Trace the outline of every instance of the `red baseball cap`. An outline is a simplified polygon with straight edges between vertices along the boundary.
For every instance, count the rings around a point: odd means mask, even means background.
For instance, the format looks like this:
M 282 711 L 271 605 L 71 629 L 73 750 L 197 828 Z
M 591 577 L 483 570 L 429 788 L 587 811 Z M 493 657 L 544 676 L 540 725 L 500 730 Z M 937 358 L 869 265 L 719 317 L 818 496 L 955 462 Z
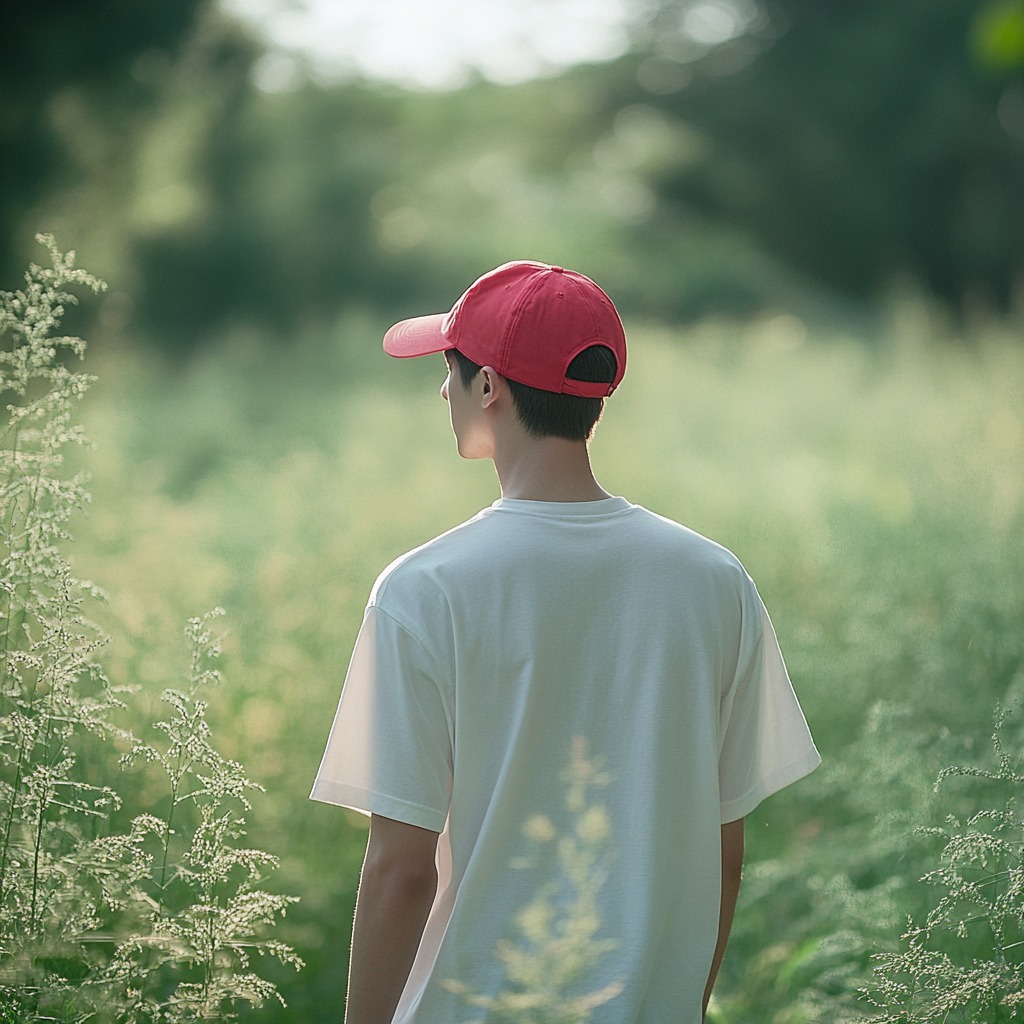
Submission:
M 508 262 L 478 279 L 447 312 L 404 320 L 389 329 L 382 343 L 387 354 L 400 358 L 416 357 L 456 348 L 476 364 L 492 366 L 501 375 L 519 383 L 548 391 L 587 397 L 603 397 L 611 394 L 624 376 L 626 360 L 625 332 L 613 303 L 600 287 L 580 273 L 533 261 Z M 617 363 L 616 377 L 610 384 L 567 379 L 566 370 L 576 354 L 593 345 L 604 345 L 614 353 Z

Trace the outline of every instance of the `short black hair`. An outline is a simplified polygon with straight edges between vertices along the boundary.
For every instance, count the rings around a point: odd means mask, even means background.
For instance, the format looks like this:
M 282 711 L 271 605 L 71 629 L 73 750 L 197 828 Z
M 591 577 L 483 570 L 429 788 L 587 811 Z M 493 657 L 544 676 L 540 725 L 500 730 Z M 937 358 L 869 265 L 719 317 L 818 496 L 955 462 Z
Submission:
M 604 399 L 557 393 L 536 388 L 506 378 L 518 417 L 529 433 L 539 437 L 554 436 L 576 441 L 588 441 L 603 411 Z M 570 363 L 566 373 L 568 379 L 590 382 L 612 383 L 617 372 L 617 360 L 613 351 L 607 346 L 596 344 L 581 351 Z M 468 389 L 481 368 L 457 349 L 452 349 L 463 387 Z

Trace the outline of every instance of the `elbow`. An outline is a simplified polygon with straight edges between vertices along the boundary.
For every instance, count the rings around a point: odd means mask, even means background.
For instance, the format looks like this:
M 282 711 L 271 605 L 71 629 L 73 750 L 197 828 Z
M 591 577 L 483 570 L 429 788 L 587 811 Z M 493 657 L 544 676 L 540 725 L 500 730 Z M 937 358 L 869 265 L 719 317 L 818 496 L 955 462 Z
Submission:
M 432 861 L 429 865 L 408 868 L 394 873 L 391 879 L 391 884 L 398 895 L 410 903 L 432 902 L 437 890 L 438 877 L 435 865 Z

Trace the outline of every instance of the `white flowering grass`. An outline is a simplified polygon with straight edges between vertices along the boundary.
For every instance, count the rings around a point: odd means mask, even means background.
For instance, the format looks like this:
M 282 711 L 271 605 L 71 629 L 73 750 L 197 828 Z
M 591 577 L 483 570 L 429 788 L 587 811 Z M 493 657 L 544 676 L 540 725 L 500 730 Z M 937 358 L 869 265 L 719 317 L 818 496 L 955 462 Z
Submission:
M 592 991 L 580 992 L 587 978 L 607 954 L 621 945 L 615 938 L 597 938 L 601 923 L 597 898 L 606 881 L 609 860 L 613 856 L 611 824 L 605 806 L 591 798 L 591 791 L 603 788 L 611 779 L 594 758 L 588 758 L 586 742 L 578 736 L 573 743 L 570 763 L 562 777 L 566 785 L 566 805 L 574 823 L 570 833 L 560 836 L 548 816 L 532 816 L 522 827 L 533 853 L 512 863 L 513 869 L 532 870 L 552 851 L 557 861 L 558 875 L 540 887 L 532 900 L 515 917 L 518 938 L 500 940 L 494 956 L 505 965 L 506 985 L 495 995 L 477 994 L 467 982 L 455 978 L 444 983 L 446 988 L 463 996 L 467 1005 L 485 1011 L 476 1021 L 488 1024 L 585 1024 L 592 1019 L 594 1009 L 618 997 L 624 983 L 618 979 Z
M 994 771 L 971 766 L 954 766 L 942 770 L 936 783 L 936 790 L 947 778 L 959 776 L 994 783 L 1005 792 L 1001 806 L 979 809 L 965 820 L 949 814 L 945 828 L 925 828 L 918 831 L 945 839 L 940 867 L 928 872 L 922 880 L 938 889 L 941 897 L 921 925 L 909 922 L 899 951 L 877 955 L 873 983 L 866 994 L 879 1011 L 868 1024 L 967 1024 L 974 1021 L 995 1024 L 1021 1019 L 1024 1013 L 1024 823 L 1016 800 L 1024 781 L 1019 760 L 1004 750 L 1001 735 L 1009 711 L 998 709 L 992 739 L 998 763 Z
M 4 983 L 18 979 L 0 998 L 21 1011 L 49 989 L 61 990 L 48 963 L 56 956 L 76 959 L 75 938 L 99 926 L 99 909 L 85 846 L 89 819 L 106 815 L 119 801 L 111 788 L 91 786 L 77 771 L 72 739 L 83 731 L 103 736 L 116 732 L 109 714 L 121 705 L 94 658 L 105 638 L 82 614 L 82 600 L 96 588 L 73 577 L 58 544 L 68 539 L 67 524 L 73 512 L 90 500 L 81 478 L 61 475 L 65 446 L 88 444 L 82 429 L 72 424 L 72 410 L 93 379 L 66 367 L 59 356 L 63 352 L 82 358 L 86 346 L 81 339 L 54 335 L 66 306 L 77 301 L 66 289 L 75 284 L 99 291 L 105 285 L 74 266 L 74 254 L 60 255 L 50 237 L 39 237 L 51 252 L 51 268 L 30 267 L 24 289 L 0 295 L 0 332 L 11 340 L 0 352 L 0 389 L 9 401 L 0 454 L 0 771 L 0 959 Z
M 248 792 L 258 788 L 239 763 L 222 757 L 211 744 L 202 691 L 220 678 L 211 662 L 221 652 L 208 617 L 190 620 L 187 633 L 193 655 L 187 690 L 163 693 L 172 713 L 156 727 L 165 734 L 163 744 L 143 744 L 115 725 L 114 714 L 124 708 L 124 691 L 111 686 L 96 657 L 107 639 L 82 613 L 85 599 L 103 597 L 95 585 L 75 578 L 61 545 L 71 540 L 66 524 L 90 500 L 82 477 L 63 474 L 65 447 L 90 443 L 72 419 L 74 407 L 94 378 L 65 367 L 61 354 L 83 357 L 84 341 L 55 335 L 74 284 L 100 291 L 104 283 L 74 267 L 74 253 L 61 254 L 50 236 L 38 236 L 51 255 L 51 268 L 29 267 L 24 290 L 0 293 L 0 333 L 10 340 L 0 351 L 0 389 L 9 399 L 0 450 L 0 1022 L 113 1020 L 122 1024 L 148 1024 L 233 1019 L 239 999 L 259 1006 L 277 990 L 250 968 L 253 952 L 301 967 L 301 962 L 286 945 L 257 937 L 295 898 L 263 892 L 257 885 L 277 863 L 273 855 L 242 846 Z M 98 743 L 116 765 L 115 739 L 131 746 L 124 765 L 140 759 L 164 771 L 169 792 L 167 815 L 138 814 L 125 834 L 110 831 L 110 816 L 122 803 L 115 786 L 90 783 L 78 762 L 82 743 Z
M 243 846 L 245 819 L 239 811 L 251 809 L 247 793 L 263 788 L 248 778 L 243 765 L 222 756 L 211 744 L 204 689 L 222 680 L 212 663 L 222 651 L 211 622 L 224 611 L 218 608 L 201 618 L 190 619 L 186 632 L 192 653 L 187 690 L 165 689 L 162 698 L 172 713 L 154 727 L 165 735 L 162 744 L 135 743 L 122 760 L 127 767 L 141 760 L 161 767 L 170 794 L 165 818 L 146 813 L 136 816 L 127 835 L 113 837 L 101 845 L 120 869 L 121 892 L 113 901 L 117 907 L 134 911 L 139 928 L 124 938 L 96 982 L 112 991 L 127 1021 L 184 1022 L 231 1018 L 226 1008 L 241 998 L 256 1006 L 277 995 L 275 986 L 252 971 L 252 955 L 269 956 L 300 969 L 302 962 L 286 944 L 253 938 L 265 926 L 273 924 L 297 898 L 265 892 L 257 886 L 278 861 L 271 854 Z

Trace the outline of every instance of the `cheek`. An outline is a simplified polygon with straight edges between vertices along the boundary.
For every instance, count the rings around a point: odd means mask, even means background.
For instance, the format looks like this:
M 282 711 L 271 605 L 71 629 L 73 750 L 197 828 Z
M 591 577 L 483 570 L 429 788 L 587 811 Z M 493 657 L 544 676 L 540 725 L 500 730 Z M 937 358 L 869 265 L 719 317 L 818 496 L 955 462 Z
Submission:
M 461 430 L 466 418 L 464 396 L 458 393 L 458 385 L 457 383 L 447 392 L 450 419 L 453 427 Z
M 458 451 L 465 457 L 475 457 L 480 446 L 480 424 L 469 394 L 460 389 L 460 383 L 456 380 L 453 384 L 449 396 L 450 421 L 458 443 Z

